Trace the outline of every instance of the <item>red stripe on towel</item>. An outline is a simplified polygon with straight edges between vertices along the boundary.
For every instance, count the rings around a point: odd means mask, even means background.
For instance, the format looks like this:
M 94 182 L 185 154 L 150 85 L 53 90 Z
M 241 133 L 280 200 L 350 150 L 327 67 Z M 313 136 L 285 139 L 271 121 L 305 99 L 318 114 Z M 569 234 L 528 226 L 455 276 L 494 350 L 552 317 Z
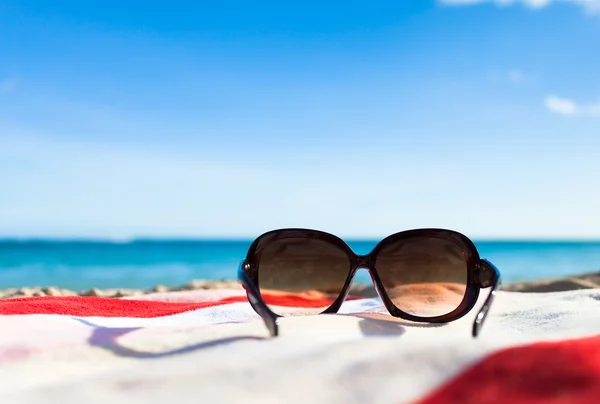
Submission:
M 466 404 L 470 403 L 485 404 L 500 403 L 523 404 L 565 404 L 569 403 L 588 404 L 596 404 L 600 402 L 600 336 L 583 339 L 534 344 L 502 350 L 487 357 L 423 400 L 419 404 L 457 403 Z
M 198 309 L 240 302 L 247 302 L 247 298 L 243 296 L 234 296 L 215 301 L 201 302 L 168 302 L 141 300 L 131 300 L 85 296 L 53 297 L 31 297 L 0 300 L 0 315 L 46 314 L 52 314 L 82 316 L 149 318 L 176 314 Z M 312 299 L 290 295 L 279 295 L 277 296 L 266 296 L 271 304 L 279 306 L 296 307 L 328 307 L 333 301 L 326 299 Z

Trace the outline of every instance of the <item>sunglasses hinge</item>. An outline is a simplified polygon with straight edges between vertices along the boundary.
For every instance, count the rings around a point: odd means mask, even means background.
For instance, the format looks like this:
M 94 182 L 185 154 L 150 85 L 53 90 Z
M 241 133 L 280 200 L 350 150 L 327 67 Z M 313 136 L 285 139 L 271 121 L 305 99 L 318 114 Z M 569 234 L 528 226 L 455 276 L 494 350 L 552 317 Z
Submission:
M 489 264 L 486 260 L 481 260 L 478 264 L 478 283 L 481 288 L 487 288 L 491 287 L 494 283 L 495 279 L 495 272 L 493 268 Z

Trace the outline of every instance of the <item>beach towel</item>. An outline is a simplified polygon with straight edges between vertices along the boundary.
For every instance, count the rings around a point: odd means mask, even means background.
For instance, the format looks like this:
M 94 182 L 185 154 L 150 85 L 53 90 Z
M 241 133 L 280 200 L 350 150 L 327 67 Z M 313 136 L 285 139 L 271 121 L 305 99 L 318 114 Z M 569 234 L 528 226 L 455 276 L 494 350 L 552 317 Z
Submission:
M 0 404 L 49 402 L 65 404 L 98 403 L 323 403 L 600 403 L 600 289 L 550 293 L 499 292 L 479 339 L 472 339 L 470 329 L 476 311 L 451 324 L 418 324 L 390 317 L 378 298 L 364 298 L 345 301 L 340 314 L 283 318 L 279 320 L 280 336 L 271 339 L 262 321 L 251 308 L 242 289 L 175 292 L 117 299 L 90 297 L 46 297 L 0 300 Z

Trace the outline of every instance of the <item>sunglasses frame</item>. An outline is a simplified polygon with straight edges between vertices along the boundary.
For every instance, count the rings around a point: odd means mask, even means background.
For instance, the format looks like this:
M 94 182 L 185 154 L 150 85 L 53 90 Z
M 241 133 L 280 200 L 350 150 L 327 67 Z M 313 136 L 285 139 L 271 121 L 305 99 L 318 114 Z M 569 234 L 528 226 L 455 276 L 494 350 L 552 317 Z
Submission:
M 282 317 L 271 311 L 263 299 L 260 290 L 258 271 L 258 265 L 262 249 L 271 242 L 288 238 L 299 238 L 316 239 L 330 243 L 344 250 L 349 258 L 350 264 L 345 284 L 335 301 L 319 314 L 328 314 L 337 313 L 347 297 L 356 272 L 362 268 L 368 270 L 377 293 L 391 316 L 410 321 L 424 323 L 445 323 L 457 320 L 471 311 L 477 302 L 481 289 L 492 288 L 490 294 L 476 316 L 472 329 L 472 337 L 477 337 L 482 327 L 500 282 L 500 272 L 492 263 L 480 257 L 476 247 L 470 239 L 461 233 L 452 230 L 431 228 L 407 230 L 390 235 L 379 242 L 368 255 L 357 255 L 345 241 L 334 235 L 323 231 L 298 228 L 289 228 L 269 231 L 256 238 L 249 249 L 245 260 L 240 263 L 238 277 L 247 294 L 251 306 L 261 316 L 272 336 L 278 335 L 277 318 Z M 450 241 L 462 248 L 466 256 L 467 272 L 467 283 L 465 293 L 461 302 L 457 308 L 448 314 L 434 317 L 422 317 L 409 314 L 396 307 L 388 295 L 377 271 L 376 258 L 381 249 L 391 243 L 401 242 L 407 238 L 438 238 Z

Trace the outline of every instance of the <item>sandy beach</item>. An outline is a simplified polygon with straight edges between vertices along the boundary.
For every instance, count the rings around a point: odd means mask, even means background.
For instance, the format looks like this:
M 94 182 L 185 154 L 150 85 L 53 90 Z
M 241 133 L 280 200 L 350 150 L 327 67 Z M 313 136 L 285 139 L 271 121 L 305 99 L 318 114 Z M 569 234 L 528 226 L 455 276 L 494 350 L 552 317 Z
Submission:
M 185 285 L 172 287 L 160 285 L 147 289 L 100 289 L 94 288 L 86 290 L 77 291 L 55 287 L 25 287 L 0 290 L 0 299 L 41 296 L 93 296 L 114 298 L 139 296 L 152 293 L 162 293 L 176 291 L 185 291 L 215 289 L 231 289 L 240 287 L 238 282 L 229 280 L 216 281 L 194 280 Z M 595 272 L 582 275 L 560 278 L 553 278 L 538 280 L 503 284 L 500 289 L 508 291 L 537 293 L 600 288 L 600 272 Z M 356 296 L 371 297 L 377 296 L 373 285 L 353 285 L 350 293 Z

